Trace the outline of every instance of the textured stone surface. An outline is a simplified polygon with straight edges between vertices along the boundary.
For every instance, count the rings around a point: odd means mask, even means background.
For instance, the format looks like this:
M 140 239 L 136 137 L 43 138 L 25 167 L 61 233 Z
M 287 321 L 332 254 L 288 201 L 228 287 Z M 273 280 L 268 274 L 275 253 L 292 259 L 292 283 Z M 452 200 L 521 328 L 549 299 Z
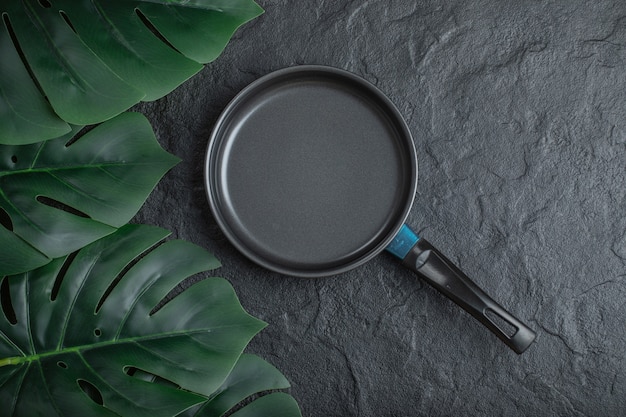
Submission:
M 219 273 L 233 283 L 246 310 L 270 324 L 249 347 L 281 369 L 293 384 L 292 392 L 307 416 L 527 415 L 623 416 L 626 405 L 626 4 L 620 1 L 462 1 L 366 0 L 299 1 L 259 0 L 267 13 L 238 31 L 223 56 L 165 99 L 138 106 L 152 121 L 161 144 L 184 160 L 165 177 L 135 220 L 170 228 L 176 237 L 190 240 L 214 252 L 225 264 Z M 497 300 L 537 330 L 537 341 L 524 355 L 517 356 L 462 310 L 411 275 L 385 253 L 362 267 L 340 276 L 311 280 L 284 277 L 251 264 L 226 241 L 212 219 L 203 188 L 202 167 L 207 138 L 220 111 L 239 90 L 263 74 L 292 64 L 330 64 L 357 73 L 375 84 L 393 100 L 409 123 L 418 152 L 420 179 L 414 207 L 408 220 Z

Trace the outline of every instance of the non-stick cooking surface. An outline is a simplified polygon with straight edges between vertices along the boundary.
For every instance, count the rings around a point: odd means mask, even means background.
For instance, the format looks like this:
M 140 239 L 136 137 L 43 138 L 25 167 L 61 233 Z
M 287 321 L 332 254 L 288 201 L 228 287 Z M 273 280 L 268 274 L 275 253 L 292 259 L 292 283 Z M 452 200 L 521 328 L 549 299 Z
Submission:
M 217 124 L 209 144 L 206 170 L 209 199 L 216 219 L 234 245 L 254 261 L 270 269 L 295 276 L 319 276 L 341 272 L 364 262 L 382 250 L 389 242 L 403 223 L 412 203 L 416 182 L 415 152 L 409 131 L 397 110 L 385 96 L 367 82 L 347 72 L 326 67 L 302 66 L 279 71 L 262 78 L 242 91 L 225 110 Z

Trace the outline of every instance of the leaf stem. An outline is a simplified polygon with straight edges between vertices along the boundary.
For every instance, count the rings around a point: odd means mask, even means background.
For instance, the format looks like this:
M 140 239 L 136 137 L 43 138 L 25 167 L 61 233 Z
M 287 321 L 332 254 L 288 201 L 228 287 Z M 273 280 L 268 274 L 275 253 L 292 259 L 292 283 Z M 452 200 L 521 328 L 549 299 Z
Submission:
M 11 365 L 17 365 L 23 363 L 28 358 L 24 357 L 12 357 L 10 358 L 0 359 L 0 367 Z
M 249 322 L 245 324 L 238 324 L 217 326 L 210 328 L 203 328 L 188 330 L 182 330 L 167 332 L 146 336 L 130 337 L 122 339 L 117 339 L 100 342 L 89 345 L 85 345 L 69 347 L 62 349 L 26 356 L 13 357 L 0 359 L 0 367 L 11 365 L 16 365 L 40 360 L 44 358 L 75 352 L 80 352 L 113 345 L 122 345 L 128 343 L 136 343 L 146 341 L 157 340 L 163 338 L 168 338 L 184 336 L 190 336 L 201 333 L 209 333 L 219 329 L 237 328 L 238 326 L 242 330 L 253 327 L 257 333 L 259 331 L 253 323 Z M 261 321 L 253 317 L 256 323 Z M 249 318 L 253 318 L 246 313 Z

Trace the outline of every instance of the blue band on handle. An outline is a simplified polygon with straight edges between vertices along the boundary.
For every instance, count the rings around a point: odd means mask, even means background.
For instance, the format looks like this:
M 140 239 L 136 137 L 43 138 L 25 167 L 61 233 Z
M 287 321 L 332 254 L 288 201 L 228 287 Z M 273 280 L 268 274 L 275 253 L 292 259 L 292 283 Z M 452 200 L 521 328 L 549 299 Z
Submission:
M 392 241 L 385 249 L 400 259 L 404 259 L 411 249 L 419 239 L 419 236 L 414 232 L 405 224 L 404 224 L 398 233 Z

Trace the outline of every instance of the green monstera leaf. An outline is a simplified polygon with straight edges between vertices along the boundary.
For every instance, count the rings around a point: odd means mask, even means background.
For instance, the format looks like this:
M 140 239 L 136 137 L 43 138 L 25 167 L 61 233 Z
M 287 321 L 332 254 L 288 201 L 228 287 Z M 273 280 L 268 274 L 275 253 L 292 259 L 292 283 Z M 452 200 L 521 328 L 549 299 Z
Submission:
M 184 279 L 200 272 L 218 268 L 219 262 L 204 250 L 190 243 L 178 240 L 162 241 L 169 233 L 153 226 L 126 225 L 113 234 L 99 240 L 69 256 L 57 259 L 38 269 L 24 274 L 5 277 L 0 288 L 3 312 L 0 316 L 0 401 L 3 415 L 20 416 L 126 416 L 141 417 L 176 416 L 197 405 L 197 416 L 218 416 L 229 410 L 238 400 L 261 390 L 282 388 L 288 385 L 274 368 L 257 357 L 241 354 L 248 341 L 266 325 L 243 310 L 230 284 L 220 278 L 205 278 L 174 295 L 173 291 Z M 294 410 L 291 398 L 282 394 L 278 399 L 260 397 L 259 410 L 267 403 L 283 404 L 285 409 Z M 236 413 L 246 413 L 246 407 Z
M 60 136 L 70 130 L 69 124 L 84 125 L 98 123 L 113 117 L 142 100 L 153 100 L 164 96 L 201 69 L 203 64 L 215 60 L 238 27 L 262 13 L 262 9 L 252 0 L 3 0 L 0 8 L 0 144 L 27 144 Z
M 125 113 L 96 127 L 78 138 L 76 128 L 68 135 L 52 140 L 29 145 L 0 145 L 0 276 L 24 272 L 48 263 L 51 259 L 66 255 L 116 230 L 134 216 L 161 177 L 178 162 L 178 158 L 164 151 L 157 142 L 151 127 L 145 117 L 136 113 Z

